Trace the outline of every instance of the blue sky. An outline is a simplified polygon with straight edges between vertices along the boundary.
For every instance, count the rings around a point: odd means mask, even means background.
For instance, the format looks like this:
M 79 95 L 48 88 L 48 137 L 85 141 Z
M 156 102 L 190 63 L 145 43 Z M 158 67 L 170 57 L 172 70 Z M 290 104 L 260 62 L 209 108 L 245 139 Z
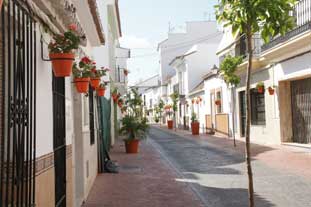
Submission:
M 214 16 L 214 6 L 218 0 L 119 0 L 119 1 L 123 38 L 121 40 L 121 46 L 130 48 L 132 53 L 133 58 L 129 60 L 128 68 L 131 72 L 129 76 L 129 84 L 133 84 L 137 81 L 142 80 L 157 74 L 159 67 L 159 60 L 156 48 L 158 43 L 166 38 L 170 22 L 172 27 L 178 28 L 180 26 L 184 26 L 184 23 L 188 21 L 197 21 L 208 20 L 210 15 Z

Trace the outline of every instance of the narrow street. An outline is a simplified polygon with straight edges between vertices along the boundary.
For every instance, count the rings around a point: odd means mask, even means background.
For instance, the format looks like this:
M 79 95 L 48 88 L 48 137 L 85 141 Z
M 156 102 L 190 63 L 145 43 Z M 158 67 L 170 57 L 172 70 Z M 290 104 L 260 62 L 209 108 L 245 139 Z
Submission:
M 181 136 L 172 131 L 153 127 L 150 133 L 150 141 L 153 145 L 180 175 L 181 179 L 176 179 L 178 182 L 187 183 L 206 206 L 217 207 L 248 207 L 247 195 L 247 177 L 245 167 L 243 152 L 243 142 L 239 143 L 236 149 L 232 146 L 232 142 L 227 139 L 210 137 L 206 139 L 193 138 L 192 136 L 183 135 Z M 270 207 L 274 206 L 285 207 L 304 207 L 311 206 L 311 179 L 309 165 L 311 157 L 310 152 L 300 151 L 287 151 L 274 149 L 274 148 L 252 145 L 253 153 L 253 166 L 255 187 L 256 207 Z M 283 156 L 284 159 L 277 160 Z M 300 160 L 295 163 L 295 159 Z

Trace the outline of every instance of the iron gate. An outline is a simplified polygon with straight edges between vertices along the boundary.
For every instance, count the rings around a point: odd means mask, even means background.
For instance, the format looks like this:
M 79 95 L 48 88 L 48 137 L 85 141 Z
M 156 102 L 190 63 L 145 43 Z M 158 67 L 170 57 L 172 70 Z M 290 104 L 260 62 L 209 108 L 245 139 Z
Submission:
M 299 143 L 311 143 L 311 78 L 307 78 L 309 79 L 299 80 L 291 82 L 292 104 L 292 113 L 293 133 L 293 141 Z
M 66 139 L 65 141 L 66 136 L 65 131 L 66 133 L 65 124 L 65 78 L 56 78 L 53 74 L 53 133 L 54 157 L 55 179 L 55 206 L 60 207 L 66 207 Z
M 2 7 L 0 22 L 1 33 L 0 40 L 0 59 L 1 83 L 1 112 L 0 116 L 1 118 L 0 161 L 1 165 L 0 176 L 0 206 L 8 207 L 9 206 L 34 206 L 35 200 L 35 176 L 36 138 L 36 28 L 36 23 L 27 7 L 24 5 L 25 1 L 9 0 Z

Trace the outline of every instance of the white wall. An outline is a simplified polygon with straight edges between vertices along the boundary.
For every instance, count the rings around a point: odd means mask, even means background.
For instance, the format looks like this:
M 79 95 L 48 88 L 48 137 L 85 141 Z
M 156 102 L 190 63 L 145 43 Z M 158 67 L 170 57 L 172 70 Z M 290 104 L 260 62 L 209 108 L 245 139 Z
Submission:
M 217 28 L 217 23 L 213 21 L 207 21 L 203 22 L 197 21 L 199 22 L 186 22 L 186 33 L 168 33 L 168 39 L 159 44 L 160 68 L 159 74 L 162 82 L 164 82 L 167 78 L 167 77 L 175 74 L 173 67 L 169 65 L 174 58 L 182 55 L 186 52 L 195 44 L 213 40 L 217 36 L 221 34 Z

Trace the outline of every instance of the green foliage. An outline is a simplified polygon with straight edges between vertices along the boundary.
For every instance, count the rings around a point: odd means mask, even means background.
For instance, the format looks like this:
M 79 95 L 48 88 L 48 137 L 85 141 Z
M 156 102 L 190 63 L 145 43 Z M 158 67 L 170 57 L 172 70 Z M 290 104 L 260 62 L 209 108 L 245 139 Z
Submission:
M 125 106 L 123 106 L 126 110 L 127 114 L 124 116 L 121 122 L 122 123 L 122 127 L 120 129 L 120 133 L 124 135 L 128 135 L 127 140 L 140 139 L 141 139 L 145 138 L 148 132 L 149 126 L 147 123 L 147 119 L 142 115 L 142 105 L 143 101 L 142 101 L 141 97 L 136 89 L 132 89 L 126 96 L 125 101 Z
M 175 92 L 174 93 L 170 95 L 170 97 L 173 103 L 172 108 L 174 112 L 176 112 L 178 108 L 177 105 L 179 98 L 179 93 Z
M 196 113 L 192 112 L 191 119 L 192 122 L 197 122 L 198 120 L 197 121 L 197 117 Z
M 279 34 L 284 35 L 289 29 L 293 28 L 294 24 L 294 19 L 290 15 L 290 11 L 292 11 L 297 0 L 220 0 L 218 5 L 216 7 L 216 16 L 218 21 L 225 23 L 225 26 L 231 26 L 233 33 L 240 32 L 244 34 L 253 34 L 259 32 L 266 43 L 273 37 Z
M 74 30 L 70 29 L 70 30 L 66 32 L 63 34 L 58 34 L 53 36 L 53 39 L 48 46 L 50 53 L 71 53 L 74 51 L 72 50 L 78 49 L 80 42 L 80 38 Z
M 240 82 L 240 78 L 239 76 L 235 74 L 237 68 L 242 62 L 242 57 L 233 57 L 229 55 L 223 61 L 220 66 L 220 72 L 223 77 L 225 81 L 228 85 L 237 86 Z
M 258 82 L 260 83 L 257 83 L 256 87 L 257 89 L 262 88 L 266 87 L 265 86 L 263 82 Z
M 163 100 L 161 99 L 158 105 L 159 108 L 162 112 L 165 104 Z
M 124 135 L 128 135 L 127 141 L 128 140 L 141 139 L 146 138 L 149 129 L 149 125 L 147 123 L 147 119 L 145 118 L 137 117 L 129 115 L 127 115 L 122 119 L 121 124 L 122 122 L 122 126 L 120 129 L 120 134 Z

